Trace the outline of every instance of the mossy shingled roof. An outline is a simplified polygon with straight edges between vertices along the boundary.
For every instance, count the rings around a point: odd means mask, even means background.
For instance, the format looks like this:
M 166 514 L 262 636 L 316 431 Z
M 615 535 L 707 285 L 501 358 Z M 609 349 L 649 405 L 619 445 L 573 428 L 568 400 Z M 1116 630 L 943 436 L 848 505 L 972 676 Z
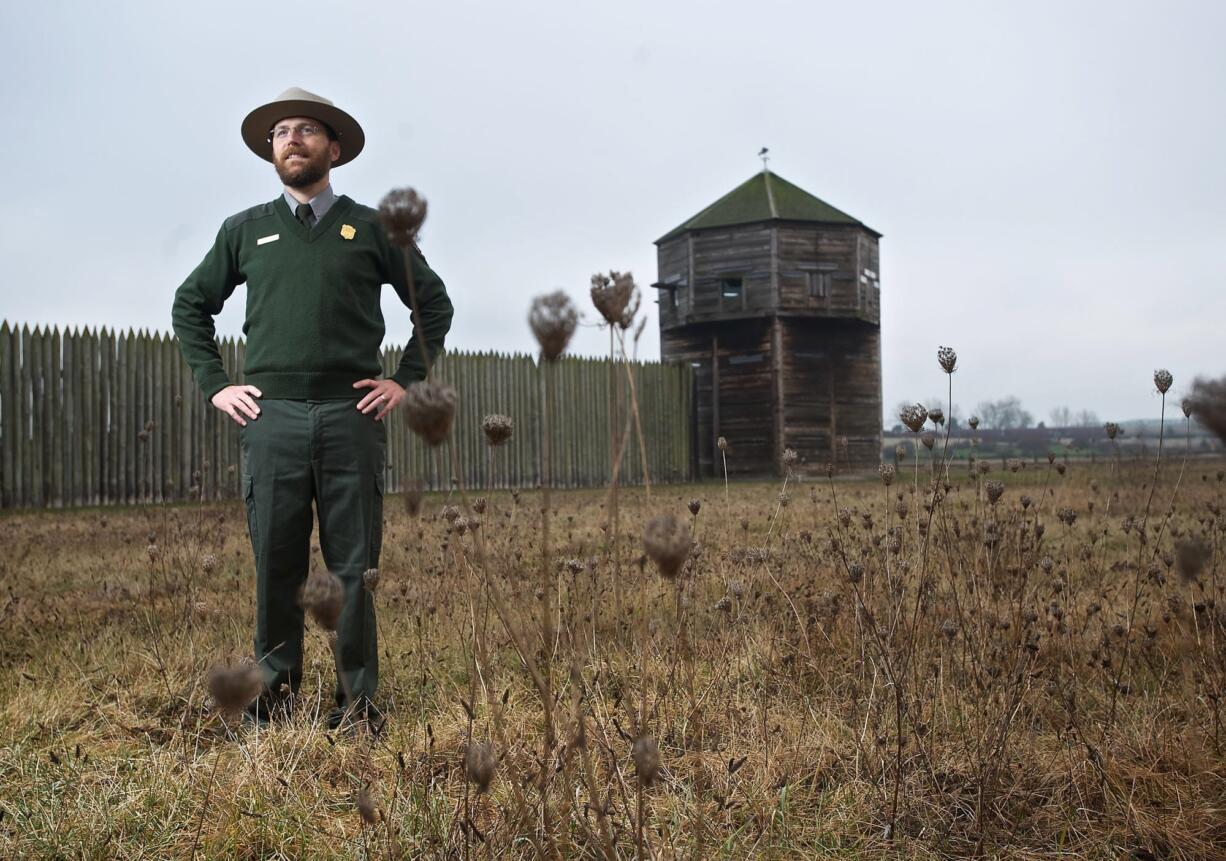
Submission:
M 858 225 L 875 234 L 880 235 L 853 217 L 841 211 L 772 172 L 763 170 L 660 238 L 657 243 L 671 239 L 687 231 L 776 220 Z

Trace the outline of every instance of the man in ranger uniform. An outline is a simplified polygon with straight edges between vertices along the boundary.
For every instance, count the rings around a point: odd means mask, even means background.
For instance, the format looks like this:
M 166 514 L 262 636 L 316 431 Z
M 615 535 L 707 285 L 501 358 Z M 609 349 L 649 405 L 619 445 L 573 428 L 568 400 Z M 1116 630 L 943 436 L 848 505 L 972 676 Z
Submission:
M 410 252 L 418 309 L 411 338 L 395 373 L 382 380 L 379 353 L 385 329 L 380 306 L 381 285 L 390 283 L 405 306 L 412 308 L 402 250 L 390 243 L 376 211 L 332 192 L 329 170 L 353 160 L 364 147 L 364 133 L 354 118 L 320 96 L 293 87 L 246 116 L 240 131 L 250 150 L 273 164 L 284 187 L 282 195 L 226 219 L 207 255 L 176 292 L 171 316 L 180 347 L 206 399 L 239 425 L 244 467 L 242 482 L 257 573 L 257 619 L 254 646 L 266 689 L 248 711 L 257 722 L 287 713 L 302 676 L 304 616 L 298 594 L 308 575 L 313 500 L 320 524 L 320 544 L 326 566 L 342 582 L 344 598 L 337 626 L 337 701 L 327 718 L 334 729 L 349 715 L 374 721 L 378 663 L 373 601 L 363 582 L 364 572 L 377 567 L 381 542 L 387 415 L 404 398 L 405 388 L 426 376 L 417 339 L 423 339 L 431 362 L 442 349 L 454 310 L 443 285 L 414 247 Z M 226 375 L 215 339 L 214 319 L 236 286 L 246 282 L 244 385 L 235 385 Z

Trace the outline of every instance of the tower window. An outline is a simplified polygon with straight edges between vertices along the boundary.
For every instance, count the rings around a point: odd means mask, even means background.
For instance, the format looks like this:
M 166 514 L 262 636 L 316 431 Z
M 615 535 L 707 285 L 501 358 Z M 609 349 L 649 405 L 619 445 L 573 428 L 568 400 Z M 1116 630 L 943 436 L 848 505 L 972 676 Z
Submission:
M 725 309 L 738 309 L 743 308 L 744 292 L 743 278 L 739 277 L 721 278 L 720 285 L 721 307 Z
M 810 298 L 819 299 L 824 299 L 830 295 L 830 285 L 831 273 L 828 271 L 807 271 L 808 283 L 808 290 Z

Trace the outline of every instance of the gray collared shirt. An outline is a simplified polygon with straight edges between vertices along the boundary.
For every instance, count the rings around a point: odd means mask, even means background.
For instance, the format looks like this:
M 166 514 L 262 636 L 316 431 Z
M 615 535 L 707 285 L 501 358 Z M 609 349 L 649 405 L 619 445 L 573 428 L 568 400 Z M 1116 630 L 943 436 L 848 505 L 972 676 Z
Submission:
M 317 195 L 308 201 L 312 209 L 313 218 L 312 227 L 320 222 L 335 202 L 337 198 L 330 184 Z M 283 195 L 291 213 L 295 212 L 299 202 L 286 190 Z

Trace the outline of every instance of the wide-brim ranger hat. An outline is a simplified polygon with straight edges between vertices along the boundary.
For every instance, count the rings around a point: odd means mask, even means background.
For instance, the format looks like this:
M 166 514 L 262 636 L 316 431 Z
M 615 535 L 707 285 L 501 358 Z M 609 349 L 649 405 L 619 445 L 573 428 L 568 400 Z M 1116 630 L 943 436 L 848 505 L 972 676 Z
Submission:
M 335 106 L 333 102 L 321 96 L 297 87 L 291 87 L 282 93 L 274 100 L 252 110 L 242 122 L 241 129 L 243 140 L 254 153 L 269 162 L 273 161 L 272 145 L 268 135 L 278 121 L 287 117 L 307 117 L 327 124 L 335 133 L 340 144 L 340 156 L 331 166 L 336 167 L 352 161 L 361 151 L 364 145 L 364 133 L 357 121 L 348 113 Z

